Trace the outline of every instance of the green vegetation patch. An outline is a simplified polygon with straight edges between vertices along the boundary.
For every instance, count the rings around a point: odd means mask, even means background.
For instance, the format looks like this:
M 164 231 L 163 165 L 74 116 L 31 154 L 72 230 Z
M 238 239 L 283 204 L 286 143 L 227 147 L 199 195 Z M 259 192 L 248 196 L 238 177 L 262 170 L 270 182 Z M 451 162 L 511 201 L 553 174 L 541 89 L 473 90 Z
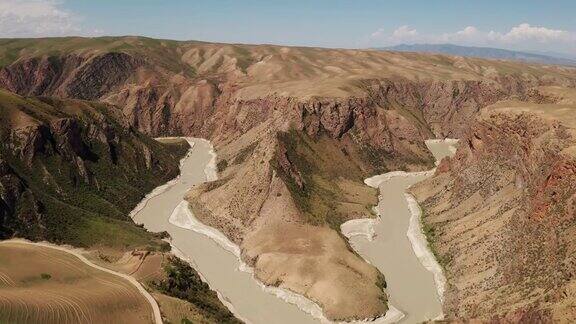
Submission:
M 185 262 L 175 257 L 170 257 L 168 264 L 165 267 L 166 275 L 165 279 L 153 282 L 152 286 L 162 293 L 176 298 L 188 301 L 201 311 L 203 316 L 210 322 L 219 323 L 241 323 L 222 303 L 215 292 L 211 290 L 207 283 L 203 281 L 193 268 Z M 181 323 L 187 323 L 188 319 L 183 319 Z
M 228 161 L 226 160 L 220 160 L 217 164 L 217 171 L 220 173 L 224 171 L 228 166 Z
M 341 203 L 355 203 L 354 199 L 346 194 L 340 187 L 339 183 L 347 179 L 360 184 L 366 173 L 339 147 L 337 141 L 326 137 L 313 139 L 305 133 L 293 129 L 286 133 L 279 133 L 278 138 L 280 144 L 286 148 L 286 156 L 292 167 L 291 171 L 282 169 L 279 155 L 272 162 L 272 166 L 286 184 L 296 204 L 303 214 L 307 223 L 314 225 L 327 225 L 339 231 L 339 226 L 349 218 Z M 367 218 L 371 215 L 370 206 L 364 207 Z M 302 181 L 302 187 L 298 182 L 298 176 Z
M 421 215 L 420 222 L 422 231 L 425 236 L 427 240 L 428 246 L 440 266 L 445 270 L 446 268 L 452 260 L 452 255 L 447 253 L 443 254 L 439 253 L 436 246 L 438 237 L 437 228 L 433 225 L 425 221 L 426 214 L 424 209 L 420 206 Z
M 0 222 L 0 237 L 18 236 L 34 240 L 46 239 L 52 242 L 84 247 L 99 245 L 122 248 L 145 247 L 150 250 L 166 250 L 166 244 L 160 238 L 135 225 L 128 214 L 143 197 L 154 188 L 177 176 L 179 169 L 179 161 L 189 149 L 188 143 L 184 141 L 162 144 L 132 129 L 120 124 L 121 113 L 116 107 L 77 100 L 62 100 L 50 98 L 26 99 L 0 90 L 0 117 L 13 113 L 26 114 L 44 126 L 46 131 L 39 132 L 37 136 L 43 140 L 34 148 L 26 147 L 16 139 L 9 137 L 10 128 L 0 130 L 4 142 L 0 146 L 0 156 L 10 167 L 14 178 L 21 182 L 22 191 L 11 214 Z M 69 118 L 77 123 L 79 141 L 72 144 L 72 139 L 49 132 L 49 123 L 57 118 Z M 112 140 L 100 141 L 101 136 L 93 136 L 96 131 L 111 134 Z M 26 148 L 26 159 L 21 154 L 21 148 Z M 102 116 L 107 124 L 102 127 Z
M 241 149 L 239 153 L 234 157 L 233 165 L 234 163 L 234 165 L 243 163 L 246 159 L 248 156 L 252 155 L 257 146 L 258 143 L 255 142 Z

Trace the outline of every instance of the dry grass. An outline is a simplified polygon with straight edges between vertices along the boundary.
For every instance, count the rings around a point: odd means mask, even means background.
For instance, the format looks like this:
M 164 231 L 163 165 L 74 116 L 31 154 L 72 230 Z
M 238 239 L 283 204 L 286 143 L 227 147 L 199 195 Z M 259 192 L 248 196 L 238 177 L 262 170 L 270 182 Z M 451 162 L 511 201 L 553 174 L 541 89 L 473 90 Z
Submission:
M 543 103 L 541 104 L 516 100 L 506 100 L 498 102 L 495 104 L 487 107 L 488 111 L 494 110 L 505 111 L 524 111 L 538 114 L 539 116 L 549 120 L 555 120 L 560 122 L 565 126 L 571 128 L 576 129 L 576 89 L 572 88 L 558 87 L 538 87 L 539 92 L 554 99 L 555 103 Z
M 158 303 L 164 318 L 170 323 L 182 323 L 182 321 L 186 319 L 195 324 L 208 324 L 212 322 L 206 318 L 205 314 L 190 303 L 177 298 L 172 297 L 159 293 L 154 293 L 152 294 Z
M 119 273 L 130 275 L 140 282 L 147 283 L 154 280 L 161 279 L 164 277 L 163 265 L 165 260 L 165 254 L 158 252 L 151 252 L 143 250 L 136 250 L 125 252 L 107 248 L 100 248 L 100 249 L 92 251 L 88 258 L 91 262 Z
M 71 254 L 50 248 L 11 242 L 0 245 L 0 322 L 15 323 L 99 323 L 113 322 L 134 323 L 153 323 L 153 315 L 151 305 L 132 284 L 121 278 L 90 267 Z
M 12 63 L 19 59 L 49 55 L 56 56 L 70 54 L 88 57 L 111 52 L 121 52 L 137 57 L 144 57 L 159 67 L 188 76 L 208 79 L 225 75 L 236 83 L 239 90 L 235 95 L 241 98 L 254 98 L 274 94 L 299 97 L 321 96 L 344 97 L 364 94 L 366 80 L 396 79 L 400 78 L 414 81 L 427 80 L 473 80 L 496 81 L 504 76 L 520 76 L 527 79 L 538 78 L 565 80 L 574 79 L 576 72 L 574 68 L 451 56 L 432 54 L 401 52 L 387 52 L 372 50 L 336 49 L 257 45 L 207 43 L 191 41 L 184 42 L 152 39 L 141 37 L 111 37 L 89 38 L 70 37 L 43 39 L 0 39 L 0 66 Z M 149 76 L 160 77 L 162 71 L 149 71 Z
M 188 142 L 184 139 L 180 137 L 158 137 L 160 138 L 155 138 L 155 140 L 161 143 L 166 144 L 183 144 L 181 143 L 187 144 Z

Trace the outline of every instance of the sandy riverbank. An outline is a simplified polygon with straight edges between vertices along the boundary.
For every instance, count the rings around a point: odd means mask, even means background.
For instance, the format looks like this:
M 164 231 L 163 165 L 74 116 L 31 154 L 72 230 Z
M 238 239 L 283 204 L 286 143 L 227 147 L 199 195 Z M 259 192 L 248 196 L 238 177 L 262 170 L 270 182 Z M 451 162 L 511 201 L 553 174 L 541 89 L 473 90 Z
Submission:
M 226 236 L 216 229 L 201 223 L 193 214 L 188 206 L 188 202 L 182 201 L 173 212 L 169 220 L 171 224 L 204 235 L 218 244 L 223 249 L 233 254 L 238 259 L 238 270 L 246 272 L 253 276 L 253 269 L 241 261 L 241 251 L 239 247 L 228 239 Z M 303 311 L 324 322 L 329 322 L 322 314 L 321 308 L 317 304 L 303 296 L 299 295 L 287 290 L 275 287 L 270 287 L 263 284 L 254 277 L 252 278 L 260 285 L 262 289 L 285 301 L 295 305 Z
M 249 273 L 253 278 L 261 287 L 266 292 L 272 294 L 288 303 L 296 305 L 299 309 L 309 314 L 323 323 L 332 323 L 323 314 L 321 307 L 313 301 L 299 294 L 293 292 L 289 290 L 265 285 L 255 278 L 253 269 L 251 268 L 241 260 L 241 248 L 229 240 L 222 232 L 199 221 L 193 214 L 187 201 L 181 201 L 173 211 L 169 219 L 170 223 L 181 228 L 193 231 L 203 235 L 214 241 L 218 244 L 225 250 L 233 254 L 237 259 L 239 263 L 238 269 L 245 272 Z M 214 181 L 218 179 L 216 162 L 217 156 L 210 142 L 205 140 L 200 140 L 211 146 L 208 153 L 210 158 L 203 171 L 206 177 L 206 181 Z
M 423 232 L 421 224 L 421 210 L 415 198 L 411 194 L 405 193 L 405 197 L 408 203 L 411 215 L 407 235 L 412 245 L 413 250 L 423 266 L 429 271 L 433 273 L 439 299 L 442 304 L 446 283 L 446 279 L 443 273 L 442 267 L 440 266 L 430 248 L 426 237 Z
M 135 215 L 143 209 L 145 208 L 150 199 L 159 195 L 163 193 L 167 190 L 172 186 L 177 183 L 181 176 L 180 173 L 178 176 L 164 184 L 159 186 L 155 188 L 143 198 L 129 214 L 129 218 L 134 218 L 134 214 Z M 189 143 L 190 147 L 187 153 L 180 161 L 180 171 L 182 168 L 183 164 L 185 160 L 189 158 L 192 153 L 195 144 L 191 138 L 181 138 L 186 140 Z M 176 137 L 166 137 L 166 139 L 179 139 Z
M 240 260 L 240 248 L 232 242 L 217 230 L 202 223 L 196 219 L 188 207 L 188 203 L 184 201 L 175 209 L 170 218 L 170 223 L 176 226 L 197 232 L 208 237 L 217 243 L 224 249 L 237 257 L 239 264 L 238 269 L 245 272 L 249 273 L 253 276 L 253 269 Z M 336 323 L 327 319 L 323 314 L 321 307 L 313 301 L 301 295 L 286 289 L 264 285 L 254 277 L 253 278 L 261 287 L 265 291 L 287 302 L 295 305 L 303 311 L 309 314 L 323 323 Z M 385 316 L 374 320 L 343 322 L 338 322 L 353 324 L 369 323 L 380 324 L 394 323 L 404 315 L 390 304 L 389 309 Z

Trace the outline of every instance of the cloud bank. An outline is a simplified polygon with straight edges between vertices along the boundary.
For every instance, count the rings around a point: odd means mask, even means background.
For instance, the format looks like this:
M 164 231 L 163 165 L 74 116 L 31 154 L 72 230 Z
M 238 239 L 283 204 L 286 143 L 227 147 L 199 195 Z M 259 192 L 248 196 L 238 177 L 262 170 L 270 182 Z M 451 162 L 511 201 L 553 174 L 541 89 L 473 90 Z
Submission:
M 399 27 L 391 32 L 387 32 L 383 29 L 379 29 L 370 35 L 370 39 L 372 43 L 380 43 L 384 45 L 393 45 L 403 43 L 451 43 L 464 45 L 488 46 L 514 48 L 529 48 L 547 50 L 551 48 L 568 50 L 576 54 L 576 33 L 564 30 L 548 28 L 541 26 L 534 26 L 528 23 L 522 23 L 505 32 L 493 31 L 495 30 L 485 31 L 481 30 L 474 26 L 468 26 L 458 31 L 440 34 L 423 34 L 407 25 Z
M 55 0 L 0 0 L 0 37 L 40 37 L 53 36 L 76 35 L 86 35 L 84 36 L 99 34 L 98 30 L 87 30 L 81 26 L 82 21 L 81 17 L 63 8 L 63 2 Z

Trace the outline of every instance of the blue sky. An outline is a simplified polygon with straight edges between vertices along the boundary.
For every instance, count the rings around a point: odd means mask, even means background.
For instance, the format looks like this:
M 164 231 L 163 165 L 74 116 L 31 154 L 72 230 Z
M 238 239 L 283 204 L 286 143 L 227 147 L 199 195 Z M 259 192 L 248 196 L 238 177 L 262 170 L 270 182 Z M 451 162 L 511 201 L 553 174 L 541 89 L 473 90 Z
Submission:
M 538 1 L 534 0 L 514 1 L 440 1 L 310 0 L 274 1 L 246 0 L 240 1 L 220 0 L 163 1 L 157 0 L 0 0 L 0 36 L 5 37 L 77 35 L 141 35 L 160 38 L 246 43 L 270 43 L 277 44 L 351 48 L 391 45 L 399 43 L 439 43 L 448 42 L 467 45 L 490 46 L 528 50 L 569 52 L 576 55 L 576 1 Z

